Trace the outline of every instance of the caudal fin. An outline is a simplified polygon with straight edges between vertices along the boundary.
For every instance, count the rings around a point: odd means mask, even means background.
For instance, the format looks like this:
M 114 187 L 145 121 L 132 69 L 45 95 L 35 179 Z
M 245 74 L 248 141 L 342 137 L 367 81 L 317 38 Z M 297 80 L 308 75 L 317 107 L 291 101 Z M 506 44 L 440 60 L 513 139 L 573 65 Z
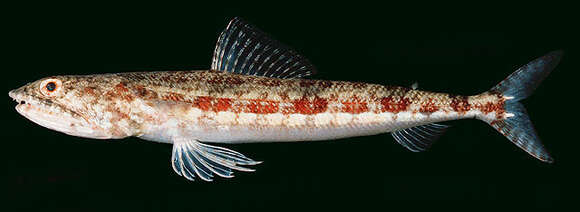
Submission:
M 551 163 L 553 160 L 542 144 L 530 120 L 524 107 L 519 101 L 530 96 L 533 92 L 555 67 L 559 62 L 563 54 L 563 51 L 553 51 L 521 67 L 498 84 L 488 92 L 501 94 L 506 100 L 504 103 L 504 108 L 506 115 L 504 119 L 482 119 L 485 121 L 505 136 L 516 145 L 538 159 L 545 162 Z

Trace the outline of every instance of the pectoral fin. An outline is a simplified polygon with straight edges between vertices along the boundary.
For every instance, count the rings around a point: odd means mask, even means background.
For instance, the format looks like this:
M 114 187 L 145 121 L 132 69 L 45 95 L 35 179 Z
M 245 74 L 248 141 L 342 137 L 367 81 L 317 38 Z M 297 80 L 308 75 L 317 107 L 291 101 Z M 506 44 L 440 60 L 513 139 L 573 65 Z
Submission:
M 214 174 L 222 177 L 229 178 L 234 177 L 232 169 L 234 170 L 250 172 L 255 170 L 239 166 L 242 165 L 255 165 L 262 162 L 255 161 L 235 151 L 220 147 L 204 144 L 194 140 L 179 140 L 174 142 L 172 157 L 172 166 L 175 172 L 181 176 L 193 181 L 196 176 L 205 181 L 212 181 Z

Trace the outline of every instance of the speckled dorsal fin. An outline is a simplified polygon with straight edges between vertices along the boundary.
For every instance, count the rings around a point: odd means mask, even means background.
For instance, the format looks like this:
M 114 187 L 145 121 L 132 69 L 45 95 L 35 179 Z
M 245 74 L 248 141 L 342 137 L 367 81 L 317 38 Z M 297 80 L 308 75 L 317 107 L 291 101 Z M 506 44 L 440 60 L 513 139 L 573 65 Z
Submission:
M 255 27 L 237 17 L 229 22 L 227 27 L 221 34 L 218 39 L 214 52 L 211 68 L 213 70 L 223 71 L 232 73 L 259 76 L 282 78 L 299 78 L 311 75 L 316 72 L 314 66 L 305 58 L 290 48 L 271 38 Z
M 255 161 L 235 151 L 220 147 L 204 144 L 194 140 L 179 140 L 174 141 L 172 157 L 172 167 L 176 173 L 192 181 L 194 180 L 196 176 L 205 181 L 212 181 L 214 174 L 223 177 L 229 178 L 234 177 L 232 170 L 245 171 L 253 171 L 255 170 L 239 166 L 242 165 L 255 165 L 262 162 Z
M 446 125 L 431 123 L 433 124 L 422 125 L 401 130 L 392 132 L 392 134 L 396 141 L 411 151 L 415 152 L 419 152 L 427 150 L 433 143 L 436 140 L 442 135 L 448 126 Z

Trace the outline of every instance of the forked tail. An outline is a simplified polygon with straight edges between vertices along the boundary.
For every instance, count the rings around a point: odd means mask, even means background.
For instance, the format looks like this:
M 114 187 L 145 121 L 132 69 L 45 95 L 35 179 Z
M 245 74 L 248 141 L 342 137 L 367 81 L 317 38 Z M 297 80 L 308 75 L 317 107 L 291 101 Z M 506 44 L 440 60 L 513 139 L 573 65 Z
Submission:
M 530 96 L 533 92 L 555 67 L 559 62 L 563 54 L 563 51 L 553 51 L 521 67 L 487 92 L 499 94 L 506 99 L 503 105 L 504 106 L 505 116 L 499 119 L 485 118 L 479 118 L 489 124 L 505 136 L 516 145 L 533 156 L 542 161 L 550 163 L 554 161 L 545 149 L 536 133 L 524 107 L 519 101 Z

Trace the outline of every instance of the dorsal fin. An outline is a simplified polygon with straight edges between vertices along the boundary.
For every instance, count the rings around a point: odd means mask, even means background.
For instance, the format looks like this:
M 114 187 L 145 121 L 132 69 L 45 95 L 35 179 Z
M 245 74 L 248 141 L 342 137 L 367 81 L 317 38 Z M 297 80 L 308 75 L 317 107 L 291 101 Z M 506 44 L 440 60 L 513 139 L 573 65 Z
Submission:
M 422 125 L 404 129 L 393 132 L 392 131 L 392 135 L 398 143 L 402 145 L 411 151 L 415 152 L 419 152 L 427 150 L 432 144 L 436 140 L 443 134 L 445 130 L 449 126 L 439 124 L 431 123 L 433 124 Z
M 240 74 L 282 78 L 298 78 L 312 75 L 315 71 L 314 66 L 305 58 L 279 42 L 270 38 L 264 33 L 255 27 L 237 17 L 232 19 L 226 28 L 219 37 L 214 52 L 211 68 L 213 70 L 223 71 Z

